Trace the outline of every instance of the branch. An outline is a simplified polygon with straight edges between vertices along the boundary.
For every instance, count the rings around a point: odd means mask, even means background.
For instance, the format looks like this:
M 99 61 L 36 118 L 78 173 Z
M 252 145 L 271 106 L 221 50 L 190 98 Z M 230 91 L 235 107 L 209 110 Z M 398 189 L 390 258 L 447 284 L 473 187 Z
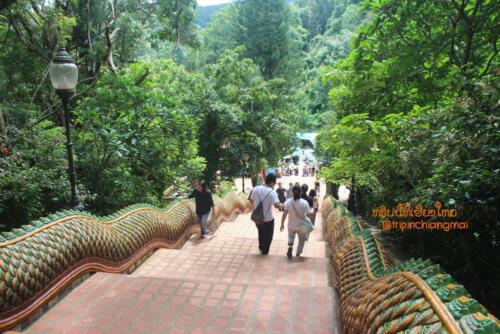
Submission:
M 0 0 L 0 12 L 4 9 L 5 9 L 9 6 L 15 3 L 17 1 L 15 0 Z
M 106 58 L 106 61 L 108 65 L 113 72 L 116 72 L 117 70 L 116 66 L 114 65 L 113 56 L 113 46 L 116 39 L 116 36 L 120 28 L 116 28 L 113 32 L 109 32 L 110 30 L 108 26 L 106 29 L 107 48 L 108 47 Z
M 493 59 L 495 59 L 498 54 L 498 49 L 497 51 L 495 47 L 495 50 L 487 62 L 487 63 L 484 69 L 480 75 L 479 74 L 479 78 L 483 77 L 487 72 L 490 67 L 491 63 L 492 63 Z
M 135 82 L 135 86 L 140 86 L 148 76 L 149 76 L 150 72 L 149 68 L 148 68 L 143 75 L 142 75 L 138 78 L 137 78 Z
M 62 105 L 61 105 L 60 101 L 59 101 L 54 104 L 45 110 L 43 114 L 32 124 L 35 125 L 39 123 L 57 113 L 60 109 Z M 84 79 L 78 82 L 80 84 L 87 81 L 92 80 L 92 81 L 86 89 L 75 95 L 72 99 L 72 101 L 74 101 L 84 96 L 93 87 L 100 77 L 100 72 L 98 72 L 95 76 Z
M 111 13 L 112 17 L 110 22 L 107 24 L 106 29 L 107 51 L 106 57 L 106 61 L 110 69 L 114 72 L 116 72 L 117 68 L 114 64 L 113 57 L 113 46 L 116 40 L 116 37 L 119 30 L 119 28 L 115 28 L 111 33 L 111 27 L 113 24 L 116 18 L 115 14 L 115 10 L 113 0 L 109 0 L 109 1 L 111 8 Z
M 34 101 L 35 98 L 38 92 L 46 78 L 49 72 L 50 64 L 45 68 L 45 69 L 41 80 L 39 84 L 35 90 L 35 91 L 30 101 L 29 108 L 30 110 L 31 108 L 31 106 Z
M 20 43 L 24 45 L 28 50 L 36 55 L 49 62 L 51 61 L 51 59 L 45 55 L 41 53 L 34 47 L 29 44 L 22 38 L 22 34 L 16 26 L 14 22 L 12 21 L 12 17 L 9 17 L 9 23 L 15 32 L 18 39 Z

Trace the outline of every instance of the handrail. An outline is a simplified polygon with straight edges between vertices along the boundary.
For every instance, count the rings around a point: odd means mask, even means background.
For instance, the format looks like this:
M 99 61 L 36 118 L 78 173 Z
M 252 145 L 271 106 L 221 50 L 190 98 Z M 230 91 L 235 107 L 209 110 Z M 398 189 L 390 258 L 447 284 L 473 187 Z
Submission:
M 325 200 L 322 208 L 325 237 L 329 243 L 334 262 L 333 268 L 338 278 L 338 285 L 340 292 L 342 325 L 345 334 L 350 334 L 401 331 L 415 329 L 416 332 L 425 332 L 427 328 L 433 332 L 438 330 L 440 325 L 442 330 L 454 334 L 470 333 L 481 330 L 485 333 L 500 333 L 500 322 L 482 306 L 472 299 L 462 286 L 448 281 L 450 276 L 427 260 L 412 260 L 393 266 L 387 265 L 389 259 L 378 239 L 360 225 L 357 217 L 351 222 L 347 209 L 330 197 Z M 413 298 L 424 298 L 425 304 L 418 303 L 418 308 L 412 308 L 418 300 Z M 432 309 L 435 318 L 422 311 Z M 375 298 L 383 303 L 371 302 Z M 372 267 L 373 263 L 377 268 L 375 273 Z M 351 224 L 357 224 L 356 231 Z M 404 281 L 404 287 L 397 286 Z M 420 291 L 416 296 L 413 290 Z M 440 319 L 437 324 L 435 319 Z
M 92 215 L 69 211 L 59 213 L 15 231 L 16 237 L 0 242 L 0 322 L 0 331 L 10 329 L 30 317 L 71 283 L 86 273 L 99 271 L 117 273 L 126 271 L 145 256 L 157 248 L 176 248 L 181 246 L 190 235 L 198 231 L 194 203 L 190 201 L 181 201 L 166 209 L 160 209 L 144 204 L 132 206 L 114 215 L 100 218 Z M 247 212 L 249 208 L 247 199 L 243 195 L 232 192 L 223 199 L 214 196 L 215 208 L 215 220 L 219 222 L 230 219 L 237 214 Z M 12 234 L 3 234 L 3 238 L 12 236 Z

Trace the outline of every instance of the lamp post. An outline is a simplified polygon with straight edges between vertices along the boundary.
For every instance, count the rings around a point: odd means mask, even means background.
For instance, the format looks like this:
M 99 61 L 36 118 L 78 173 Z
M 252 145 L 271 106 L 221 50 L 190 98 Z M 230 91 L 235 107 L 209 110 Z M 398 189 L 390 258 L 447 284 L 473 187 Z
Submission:
M 75 208 L 79 209 L 81 205 L 77 193 L 76 176 L 73 152 L 73 145 L 71 133 L 71 128 L 70 124 L 71 120 L 70 107 L 71 100 L 75 93 L 75 89 L 78 79 L 78 69 L 72 58 L 64 48 L 61 48 L 57 53 L 50 64 L 49 73 L 52 85 L 61 99 L 64 111 L 64 120 L 68 165 L 68 173 L 71 190 L 71 205 Z
M 241 155 L 242 169 L 242 192 L 245 193 L 245 179 L 246 169 L 246 165 L 250 157 L 249 153 L 245 152 L 244 151 Z

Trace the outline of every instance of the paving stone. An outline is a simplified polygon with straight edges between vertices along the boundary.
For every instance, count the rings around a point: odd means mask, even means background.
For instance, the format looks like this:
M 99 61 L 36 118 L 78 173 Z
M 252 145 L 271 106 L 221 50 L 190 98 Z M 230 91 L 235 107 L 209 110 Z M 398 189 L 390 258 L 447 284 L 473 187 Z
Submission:
M 221 333 L 228 333 L 234 330 L 242 330 L 245 334 L 260 331 L 268 333 L 299 333 L 320 332 L 325 329 L 330 333 L 335 329 L 336 321 L 333 289 L 329 287 L 306 287 L 287 285 L 242 284 L 234 283 L 220 284 L 150 277 L 137 277 L 109 274 L 96 274 L 98 280 L 108 283 L 96 287 L 94 298 L 73 298 L 71 303 L 63 299 L 25 332 L 30 333 L 62 333 L 91 332 L 120 333 L 124 332 L 145 333 L 170 333 L 182 330 L 187 333 L 197 332 L 206 333 L 224 329 Z M 146 293 L 153 286 L 159 288 L 159 293 Z M 69 294 L 77 296 L 81 293 L 78 287 Z M 220 298 L 213 298 L 211 293 L 219 293 Z M 248 300 L 245 296 L 255 296 Z M 135 298 L 130 299 L 130 292 Z M 107 290 L 101 290 L 105 285 Z

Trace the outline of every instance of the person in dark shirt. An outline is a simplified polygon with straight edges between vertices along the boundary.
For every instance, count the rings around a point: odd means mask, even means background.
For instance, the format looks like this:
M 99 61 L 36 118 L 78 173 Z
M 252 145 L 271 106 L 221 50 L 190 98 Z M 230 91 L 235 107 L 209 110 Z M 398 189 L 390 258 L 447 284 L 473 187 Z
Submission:
M 284 204 L 286 200 L 286 189 L 284 188 L 283 187 L 281 182 L 279 182 L 278 185 L 278 187 L 276 191 L 278 195 L 278 198 L 281 204 Z M 284 207 L 283 207 L 278 210 L 283 211 L 284 211 Z
M 208 189 L 207 183 L 205 181 L 201 181 L 188 197 L 195 199 L 196 209 L 196 213 L 198 217 L 199 222 L 201 231 L 201 238 L 204 238 L 206 234 L 208 234 L 207 224 L 209 216 L 211 210 L 214 215 L 214 203 L 213 198 L 211 193 Z
M 312 207 L 313 209 L 313 200 L 307 193 L 308 189 L 308 185 L 307 184 L 303 184 L 301 187 L 302 192 L 301 194 L 301 198 L 307 201 L 311 209 Z

